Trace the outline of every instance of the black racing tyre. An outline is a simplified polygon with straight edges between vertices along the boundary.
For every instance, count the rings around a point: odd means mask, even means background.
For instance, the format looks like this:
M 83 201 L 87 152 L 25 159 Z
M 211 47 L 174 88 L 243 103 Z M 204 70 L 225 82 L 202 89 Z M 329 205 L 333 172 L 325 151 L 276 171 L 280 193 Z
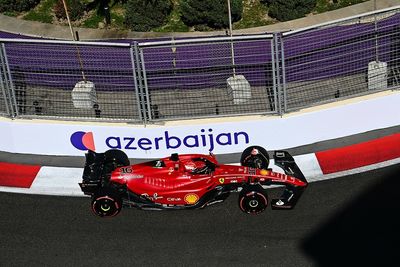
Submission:
M 128 166 L 130 165 L 130 162 L 127 156 L 123 151 L 116 149 L 112 149 L 105 152 L 105 159 L 103 172 L 107 174 L 108 173 L 110 173 L 119 167 Z
M 245 149 L 242 154 L 241 157 L 240 161 L 242 166 L 245 166 L 260 169 L 267 169 L 269 164 L 269 156 L 267 151 L 263 148 L 259 146 L 252 146 Z
M 126 166 L 130 165 L 130 162 L 127 156 L 122 150 L 114 149 L 110 149 L 105 152 L 105 163 L 115 163 L 116 167 L 119 167 Z
M 117 215 L 121 210 L 122 206 L 122 200 L 120 196 L 117 195 L 119 194 L 114 193 L 110 190 L 105 190 L 103 189 L 94 195 L 92 198 L 91 206 L 93 211 L 95 215 L 102 217 L 113 217 Z
M 248 185 L 244 187 L 243 188 L 239 195 L 239 207 L 244 213 L 256 215 L 264 211 L 267 207 L 269 202 L 267 194 L 265 190 L 259 185 Z

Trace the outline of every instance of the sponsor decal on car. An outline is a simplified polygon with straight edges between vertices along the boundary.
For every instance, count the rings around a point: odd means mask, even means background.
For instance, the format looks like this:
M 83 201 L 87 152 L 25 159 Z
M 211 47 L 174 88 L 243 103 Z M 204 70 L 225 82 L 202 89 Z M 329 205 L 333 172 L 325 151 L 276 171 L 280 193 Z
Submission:
M 187 204 L 195 204 L 199 199 L 198 195 L 193 193 L 188 193 L 190 194 L 185 195 L 184 199 Z
M 131 179 L 140 179 L 144 178 L 144 175 L 137 174 L 134 174 L 127 176 Z
M 251 167 L 249 167 L 248 170 L 248 174 L 251 175 L 256 175 L 256 169 Z
M 141 196 L 149 199 L 152 201 L 154 201 L 158 199 L 162 199 L 163 197 L 164 196 L 159 196 L 158 193 L 154 193 L 151 197 L 149 194 L 145 193 L 141 194 Z
M 121 167 L 120 170 L 121 173 L 124 174 L 132 173 L 132 168 L 130 167 Z
M 167 201 L 172 202 L 177 202 L 181 201 L 181 198 L 177 197 L 173 198 L 175 197 L 169 197 L 168 196 Z

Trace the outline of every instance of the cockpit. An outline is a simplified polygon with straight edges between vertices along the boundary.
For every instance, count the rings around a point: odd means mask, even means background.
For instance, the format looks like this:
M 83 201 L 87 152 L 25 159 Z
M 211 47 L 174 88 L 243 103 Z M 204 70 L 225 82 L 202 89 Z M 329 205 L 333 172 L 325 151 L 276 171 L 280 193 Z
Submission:
M 211 161 L 204 157 L 198 156 L 200 157 L 189 157 L 185 156 L 181 158 L 176 154 L 172 154 L 170 158 L 170 160 L 177 162 L 182 169 L 186 172 L 196 175 L 206 174 L 210 174 L 215 171 L 215 167 L 216 167 L 215 163 L 211 162 Z

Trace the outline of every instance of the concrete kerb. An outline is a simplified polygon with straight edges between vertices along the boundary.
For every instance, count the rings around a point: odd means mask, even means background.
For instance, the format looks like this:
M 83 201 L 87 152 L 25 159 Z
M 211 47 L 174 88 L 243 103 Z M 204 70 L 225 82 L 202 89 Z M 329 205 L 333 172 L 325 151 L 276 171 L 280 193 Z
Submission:
M 352 174 L 359 173 L 396 164 L 400 164 L 400 132 L 365 142 L 344 147 L 339 147 L 324 151 L 294 156 L 295 160 L 309 182 L 313 182 L 336 178 Z M 0 191 L 5 192 L 47 195 L 72 196 L 83 196 L 78 184 L 81 180 L 83 168 L 54 167 L 42 166 L 37 170 L 37 166 L 29 166 L 16 164 L 12 165 L 0 163 Z M 14 174 L 8 169 L 13 168 L 17 170 L 22 167 L 28 169 L 24 174 L 27 178 L 21 177 L 21 173 Z M 274 171 L 283 173 L 282 169 L 274 165 L 273 159 L 270 165 Z M 32 179 L 30 185 L 26 186 L 26 180 Z M 32 167 L 32 173 L 28 170 Z M 21 184 L 25 184 L 24 188 Z

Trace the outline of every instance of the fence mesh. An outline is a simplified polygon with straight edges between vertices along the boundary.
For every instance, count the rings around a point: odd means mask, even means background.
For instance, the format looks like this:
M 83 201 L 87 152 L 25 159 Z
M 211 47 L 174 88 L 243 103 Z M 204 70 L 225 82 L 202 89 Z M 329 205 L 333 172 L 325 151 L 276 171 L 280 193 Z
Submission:
M 7 66 L 8 66 L 7 58 L 5 52 L 5 47 L 2 43 L 0 46 L 0 91 L 2 98 L 1 96 L 0 107 L 0 114 L 9 116 L 10 117 L 14 117 L 15 115 L 14 111 L 16 103 L 14 102 L 13 101 L 13 91 L 9 89 L 13 87 L 12 86 L 11 74 Z
M 8 94 L 7 96 L 8 90 L 7 78 L 6 76 L 7 74 L 6 69 L 7 71 L 6 65 L 4 61 L 5 57 L 3 55 L 3 49 L 0 49 L 0 115 L 7 116 L 11 115 L 9 111 L 8 103 Z
M 15 117 L 44 117 L 83 120 L 118 120 L 138 122 L 206 117 L 213 117 L 255 114 L 278 114 L 318 104 L 400 87 L 400 18 L 399 7 L 292 32 L 231 37 L 218 37 L 127 43 L 100 43 L 0 39 L 0 115 Z
M 274 95 L 272 83 L 271 39 L 249 41 L 215 42 L 183 44 L 158 47 L 145 47 L 141 49 L 145 68 L 147 86 L 152 104 L 152 108 L 156 110 L 155 119 L 188 118 L 208 116 L 219 116 L 235 114 L 266 113 L 274 111 Z M 234 51 L 233 58 L 231 51 L 232 46 Z
M 285 57 L 284 61 L 286 80 L 286 91 L 287 109 L 292 110 L 323 102 L 332 101 L 341 98 L 385 90 L 398 85 L 399 50 L 400 14 L 391 14 L 366 16 L 362 19 L 355 19 L 327 27 L 314 29 L 285 36 L 283 40 Z
M 8 113 L 5 100 L 5 94 L 3 90 L 0 90 L 0 93 L 2 97 L 0 99 L 0 115 L 7 116 L 9 115 L 9 111 Z M 1 86 L 0 89 L 2 88 Z
M 121 120 L 139 120 L 130 48 L 126 47 L 77 45 L 63 44 L 29 43 L 18 43 L 12 42 L 5 45 L 9 67 L 14 87 L 17 106 L 19 116 L 38 116 L 72 118 L 89 118 Z

